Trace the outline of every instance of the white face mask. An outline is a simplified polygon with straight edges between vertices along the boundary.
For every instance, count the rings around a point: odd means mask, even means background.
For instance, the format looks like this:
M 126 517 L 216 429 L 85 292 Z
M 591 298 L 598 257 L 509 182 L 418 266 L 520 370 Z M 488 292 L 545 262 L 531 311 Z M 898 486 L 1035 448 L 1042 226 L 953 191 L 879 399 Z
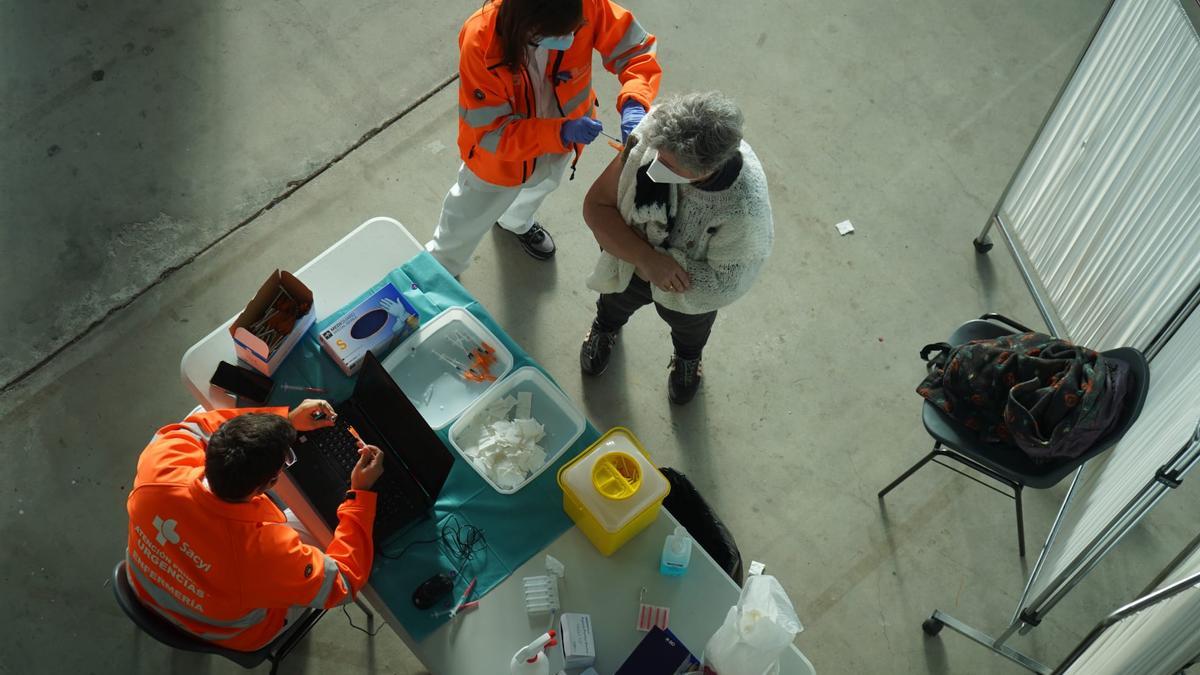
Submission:
M 569 49 L 573 43 L 574 38 L 574 34 L 559 36 L 543 36 L 533 41 L 537 46 L 546 50 L 554 50 L 565 51 Z
M 658 152 L 656 151 L 653 159 L 647 169 L 647 175 L 652 181 L 662 184 L 682 184 L 691 183 L 693 179 L 687 178 L 679 175 L 673 171 L 660 161 Z

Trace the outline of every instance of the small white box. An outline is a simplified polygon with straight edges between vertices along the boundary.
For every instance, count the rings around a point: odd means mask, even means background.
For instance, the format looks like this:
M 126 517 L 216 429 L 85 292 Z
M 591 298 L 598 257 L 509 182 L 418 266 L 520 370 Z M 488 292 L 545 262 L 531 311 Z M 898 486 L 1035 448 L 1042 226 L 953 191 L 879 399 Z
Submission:
M 307 332 L 315 320 L 315 308 L 312 291 L 293 275 L 285 271 L 275 270 L 229 328 L 238 358 L 264 374 L 272 375 L 293 348 Z M 302 309 L 308 307 L 294 322 L 291 332 L 271 349 L 271 345 L 252 332 L 279 298 L 282 290 Z M 273 342 L 279 338 L 272 337 Z
M 413 333 L 419 324 L 418 314 L 396 287 L 389 282 L 340 317 L 330 326 L 320 332 L 319 341 L 323 349 L 347 375 L 355 375 L 368 351 L 381 356 L 395 343 Z
M 589 614 L 565 613 L 560 616 L 560 638 L 563 654 L 565 667 L 569 669 L 591 667 L 594 663 L 596 658 L 594 637 Z

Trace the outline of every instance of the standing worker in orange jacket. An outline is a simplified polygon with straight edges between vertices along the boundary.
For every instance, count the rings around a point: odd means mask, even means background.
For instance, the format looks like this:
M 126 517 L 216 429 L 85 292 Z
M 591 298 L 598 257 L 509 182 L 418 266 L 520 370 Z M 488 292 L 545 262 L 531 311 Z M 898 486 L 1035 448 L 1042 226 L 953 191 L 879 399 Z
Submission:
M 604 68 L 617 75 L 622 85 L 615 104 L 622 117 L 622 141 L 638 123 L 656 96 L 662 72 L 655 55 L 657 39 L 643 29 L 630 12 L 610 0 L 490 0 L 466 21 L 460 33 L 459 127 L 458 144 L 463 162 L 458 177 L 445 198 L 434 237 L 425 247 L 451 274 L 458 275 L 468 267 L 472 253 L 493 222 L 515 234 L 528 254 L 544 261 L 556 252 L 552 237 L 533 219 L 538 206 L 557 186 L 573 154 L 576 162 L 583 147 L 599 137 L 603 125 L 595 118 L 597 101 L 591 86 L 592 49 L 599 51 Z
M 338 509 L 339 523 L 325 552 L 303 543 L 284 515 L 264 493 L 274 485 L 285 466 L 296 459 L 290 448 L 297 432 L 332 425 L 335 413 L 325 401 L 306 400 L 289 414 L 286 408 L 223 410 L 193 414 L 184 421 L 161 428 L 140 456 L 134 486 L 126 504 L 130 518 L 126 572 L 142 603 L 187 632 L 230 649 L 252 651 L 266 645 L 284 629 L 291 609 L 294 619 L 303 607 L 330 608 L 349 601 L 368 579 L 373 557 L 372 529 L 377 497 L 370 489 L 383 471 L 381 451 L 373 446 L 361 446 L 359 460 L 352 471 L 346 500 Z

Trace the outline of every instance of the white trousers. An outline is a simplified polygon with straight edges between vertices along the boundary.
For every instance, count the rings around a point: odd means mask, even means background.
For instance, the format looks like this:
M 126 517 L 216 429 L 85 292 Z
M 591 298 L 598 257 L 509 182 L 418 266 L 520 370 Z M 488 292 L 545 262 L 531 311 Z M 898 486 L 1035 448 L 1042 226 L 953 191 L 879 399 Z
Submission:
M 425 247 L 452 275 L 459 276 L 469 265 L 474 251 L 490 227 L 495 223 L 516 234 L 524 234 L 532 227 L 534 215 L 543 201 L 559 184 L 571 157 L 570 153 L 538 156 L 536 168 L 524 186 L 507 187 L 491 184 L 478 177 L 464 163 L 460 168 L 456 182 L 447 193 L 433 238 Z

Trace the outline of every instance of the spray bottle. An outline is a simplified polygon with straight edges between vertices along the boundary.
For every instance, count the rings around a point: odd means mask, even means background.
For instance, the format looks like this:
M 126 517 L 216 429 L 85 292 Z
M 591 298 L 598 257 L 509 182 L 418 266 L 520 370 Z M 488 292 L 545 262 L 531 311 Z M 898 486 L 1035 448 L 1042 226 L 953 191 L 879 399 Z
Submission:
M 510 675 L 549 675 L 549 660 L 543 649 L 557 645 L 556 632 L 551 630 L 541 636 L 517 652 L 513 657 L 510 663 Z

